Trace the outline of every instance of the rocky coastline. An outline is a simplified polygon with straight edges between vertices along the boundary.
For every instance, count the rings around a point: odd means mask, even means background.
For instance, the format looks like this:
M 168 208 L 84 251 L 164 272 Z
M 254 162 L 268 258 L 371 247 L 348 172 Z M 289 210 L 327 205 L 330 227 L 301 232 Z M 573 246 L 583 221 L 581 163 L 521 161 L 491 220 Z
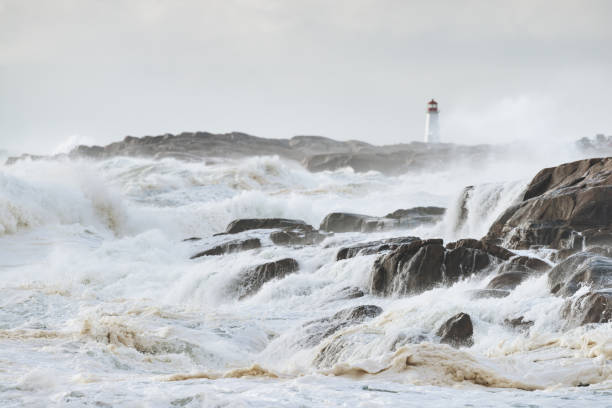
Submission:
M 465 295 L 466 306 L 473 299 L 506 297 L 523 282 L 531 277 L 546 275 L 550 293 L 564 299 L 561 312 L 567 329 L 587 324 L 600 324 L 612 321 L 612 157 L 582 160 L 542 170 L 533 179 L 527 188 L 520 203 L 508 209 L 496 220 L 482 239 L 462 239 L 444 244 L 443 239 L 422 239 L 412 236 L 393 237 L 337 246 L 336 262 L 345 262 L 354 257 L 375 256 L 367 288 L 347 287 L 338 298 L 360 298 L 367 294 L 379 297 L 399 297 L 412 296 L 439 286 L 447 286 L 474 276 L 490 276 L 483 288 Z M 381 217 L 337 212 L 328 214 L 317 229 L 301 220 L 275 219 L 240 219 L 232 221 L 221 234 L 230 238 L 227 242 L 211 248 L 204 248 L 192 257 L 196 263 L 200 256 L 220 256 L 237 251 L 259 251 L 265 245 L 280 245 L 298 248 L 315 245 L 325 245 L 326 239 L 345 233 L 364 234 L 397 231 L 410 226 L 440 222 L 445 210 L 436 206 L 399 210 Z M 360 324 L 385 312 L 380 307 L 366 304 L 338 312 L 332 316 L 305 324 L 303 342 L 314 346 L 342 328 Z M 300 272 L 298 260 L 285 258 L 247 268 L 235 284 L 237 299 L 243 299 L 257 292 L 266 282 Z M 470 347 L 473 343 L 472 322 L 468 313 L 463 312 L 449 318 L 438 330 L 404 342 L 436 341 L 455 347 Z M 506 325 L 520 333 L 528 333 L 533 323 L 522 316 L 505 316 Z M 320 351 L 316 363 L 321 367 L 330 366 L 336 345 L 332 341 Z M 526 249 L 545 250 L 543 257 L 525 256 L 519 252 Z M 251 237 L 254 232 L 261 238 Z M 577 297 L 578 290 L 585 292 Z

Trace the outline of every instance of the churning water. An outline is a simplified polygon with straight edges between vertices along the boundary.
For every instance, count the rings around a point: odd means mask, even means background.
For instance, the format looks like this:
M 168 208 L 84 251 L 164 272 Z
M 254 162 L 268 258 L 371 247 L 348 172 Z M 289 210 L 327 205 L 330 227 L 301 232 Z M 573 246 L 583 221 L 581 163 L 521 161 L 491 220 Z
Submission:
M 311 174 L 295 163 L 269 156 L 239 161 L 218 160 L 207 163 L 121 158 L 98 162 L 76 161 L 26 161 L 0 168 L 0 404 L 4 406 L 228 406 L 286 407 L 471 406 L 612 406 L 612 326 L 607 324 L 564 330 L 559 313 L 563 300 L 549 294 L 545 277 L 531 278 L 505 298 L 470 299 L 469 292 L 486 286 L 489 276 L 480 275 L 414 296 L 383 298 L 367 294 L 359 299 L 341 295 L 347 286 L 367 290 L 375 254 L 336 261 L 335 255 L 341 245 L 393 236 L 441 237 L 447 240 L 483 236 L 494 219 L 517 198 L 540 166 L 472 168 L 456 168 L 451 171 L 388 177 L 375 172 L 360 174 L 347 170 Z M 448 207 L 444 220 L 436 225 L 386 233 L 339 233 L 317 245 L 297 248 L 273 246 L 265 232 L 244 232 L 239 236 L 259 236 L 263 248 L 225 255 L 189 259 L 192 254 L 228 239 L 214 235 L 237 217 L 280 217 L 302 219 L 316 227 L 327 212 L 347 211 L 381 216 L 397 209 L 431 205 Z M 384 312 L 372 320 L 343 329 L 316 344 L 306 341 L 305 323 L 331 315 L 345 308 L 364 304 L 379 305 Z M 288 257 L 298 260 L 300 272 L 266 283 L 255 295 L 241 300 L 230 290 L 245 267 Z M 459 312 L 469 313 L 474 323 L 474 346 L 457 350 L 436 341 L 434 332 L 445 320 Z M 508 328 L 503 321 L 521 316 L 535 323 L 527 333 Z M 200 241 L 182 242 L 192 236 L 203 237 Z

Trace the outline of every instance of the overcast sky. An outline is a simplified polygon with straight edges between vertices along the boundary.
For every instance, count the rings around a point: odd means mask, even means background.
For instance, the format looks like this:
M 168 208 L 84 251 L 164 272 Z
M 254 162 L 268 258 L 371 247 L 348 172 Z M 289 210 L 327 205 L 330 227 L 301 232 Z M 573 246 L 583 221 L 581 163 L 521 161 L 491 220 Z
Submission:
M 0 0 L 0 147 L 11 151 L 50 152 L 75 141 L 103 144 L 125 137 L 201 130 L 215 132 L 241 131 L 264 137 L 290 137 L 297 134 L 322 135 L 339 139 L 359 139 L 378 144 L 406 142 L 423 138 L 426 102 L 433 96 L 439 101 L 443 141 L 462 143 L 490 143 L 533 138 L 551 143 L 601 133 L 612 134 L 612 1 L 536 1 L 248 0 L 98 0 Z

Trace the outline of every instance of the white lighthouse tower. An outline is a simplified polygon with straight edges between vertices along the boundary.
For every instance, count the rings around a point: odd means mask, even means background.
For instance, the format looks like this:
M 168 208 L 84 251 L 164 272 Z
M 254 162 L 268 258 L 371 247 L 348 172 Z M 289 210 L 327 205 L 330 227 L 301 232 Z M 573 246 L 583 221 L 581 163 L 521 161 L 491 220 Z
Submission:
M 433 98 L 427 105 L 427 110 L 425 130 L 425 143 L 440 143 L 439 117 L 438 104 Z

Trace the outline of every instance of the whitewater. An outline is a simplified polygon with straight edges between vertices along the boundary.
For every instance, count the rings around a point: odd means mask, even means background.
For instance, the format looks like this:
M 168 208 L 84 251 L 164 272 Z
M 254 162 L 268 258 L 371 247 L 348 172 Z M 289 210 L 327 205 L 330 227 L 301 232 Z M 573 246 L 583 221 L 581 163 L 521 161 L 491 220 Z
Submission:
M 474 163 L 445 170 L 389 176 L 377 172 L 357 173 L 349 168 L 311 174 L 296 162 L 272 156 L 239 160 L 217 159 L 195 162 L 124 157 L 101 160 L 26 160 L 0 167 L 0 406 L 260 407 L 499 406 L 612 407 L 612 325 L 608 323 L 565 330 L 560 312 L 564 300 L 549 293 L 545 275 L 528 279 L 504 298 L 470 299 L 470 293 L 486 286 L 495 270 L 412 296 L 377 297 L 367 292 L 375 254 L 336 261 L 336 254 L 342 246 L 392 237 L 443 238 L 445 243 L 461 238 L 481 238 L 500 213 L 517 201 L 538 169 L 563 162 L 550 156 L 539 161 Z M 338 211 L 382 216 L 397 209 L 436 205 L 448 209 L 439 224 L 375 233 L 337 233 L 312 246 L 273 246 L 268 231 L 245 231 L 232 238 L 258 237 L 263 247 L 230 254 L 189 259 L 198 252 L 229 240 L 221 233 L 233 219 L 275 217 L 303 220 L 316 228 L 327 213 Z M 358 305 L 378 305 L 383 312 L 371 320 L 341 329 L 315 345 L 306 341 L 308 323 Z M 240 299 L 231 289 L 245 268 L 284 258 L 297 259 L 299 272 L 267 282 L 252 296 Z M 436 341 L 435 330 L 458 312 L 470 313 L 474 326 L 474 346 L 458 349 Z M 521 333 L 503 322 L 521 315 L 535 324 Z M 551 250 L 517 251 L 552 263 Z M 366 295 L 357 298 L 346 295 L 347 288 L 360 288 Z M 323 352 L 326 347 L 337 347 L 331 360 Z M 467 219 L 460 220 L 462 210 L 467 210 Z

